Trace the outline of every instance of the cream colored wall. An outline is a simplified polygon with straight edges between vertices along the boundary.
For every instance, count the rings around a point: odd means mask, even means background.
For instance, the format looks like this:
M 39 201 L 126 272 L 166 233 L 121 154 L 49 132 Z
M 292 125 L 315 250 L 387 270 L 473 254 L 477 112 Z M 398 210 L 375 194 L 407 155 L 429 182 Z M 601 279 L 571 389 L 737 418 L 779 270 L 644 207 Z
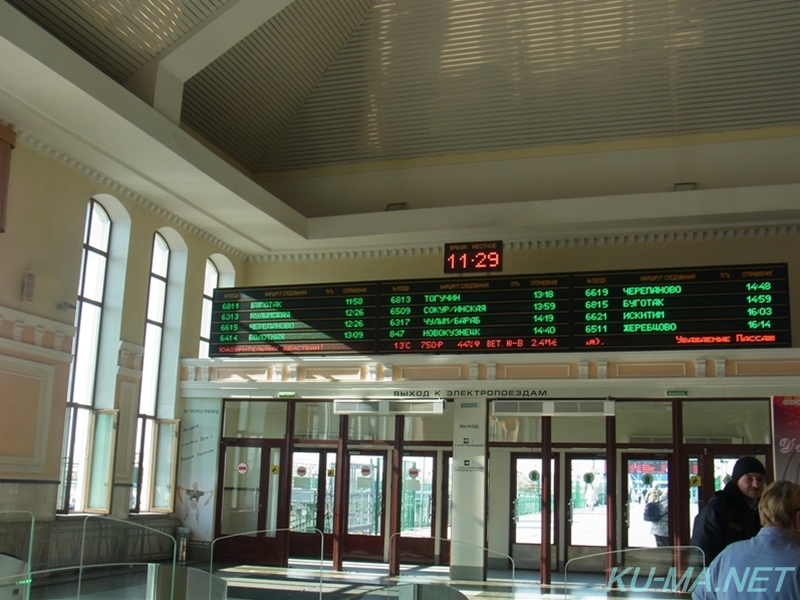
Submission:
M 153 233 L 161 227 L 171 227 L 177 230 L 188 247 L 188 260 L 181 353 L 183 357 L 196 356 L 202 298 L 205 259 L 213 253 L 225 253 L 217 247 L 182 229 L 158 214 L 116 192 L 105 185 L 31 148 L 21 145 L 13 151 L 5 234 L 0 234 L 0 255 L 2 262 L 0 273 L 0 305 L 68 324 L 73 324 L 74 311 L 59 311 L 55 306 L 62 301 L 74 303 L 80 269 L 81 248 L 86 206 L 89 199 L 98 194 L 109 194 L 121 201 L 132 220 L 121 339 L 140 345 L 143 339 L 146 295 Z M 21 290 L 26 270 L 36 272 L 35 294 L 33 303 L 22 303 Z M 244 262 L 240 259 L 228 254 L 238 272 L 244 272 Z
M 0 360 L 4 366 L 0 381 L 9 384 L 0 390 L 0 436 L 6 441 L 0 445 L 0 496 L 10 480 L 15 482 L 14 498 L 37 498 L 31 507 L 39 519 L 52 519 L 55 509 L 55 487 L 59 479 L 66 400 L 68 395 L 71 337 L 54 343 L 52 330 L 72 330 L 75 311 L 56 308 L 60 302 L 76 303 L 86 205 L 90 198 L 104 193 L 117 198 L 131 217 L 131 230 L 120 338 L 129 354 L 118 358 L 117 393 L 115 405 L 122 408 L 120 443 L 131 447 L 118 448 L 118 459 L 132 461 L 136 412 L 132 405 L 138 398 L 138 367 L 128 351 L 142 351 L 150 255 L 154 231 L 164 227 L 174 228 L 187 245 L 186 285 L 182 318 L 181 357 L 197 357 L 205 262 L 212 253 L 226 254 L 238 272 L 243 272 L 245 263 L 101 182 L 39 150 L 20 144 L 13 150 L 5 232 L 0 235 Z M 36 273 L 33 302 L 22 301 L 22 284 L 27 270 Z M 13 373 L 16 363 L 22 368 L 53 368 L 53 373 L 31 381 L 25 373 Z M 36 407 L 41 389 L 50 384 L 45 410 L 21 411 L 20 406 Z M 46 419 L 46 448 L 42 451 L 32 442 L 43 425 L 42 419 Z M 133 469 L 120 469 L 120 460 L 115 483 L 130 482 Z M 19 508 L 10 497 L 0 501 L 0 511 Z M 23 481 L 38 482 L 28 488 L 17 490 Z M 46 331 L 42 340 L 35 340 L 37 328 Z

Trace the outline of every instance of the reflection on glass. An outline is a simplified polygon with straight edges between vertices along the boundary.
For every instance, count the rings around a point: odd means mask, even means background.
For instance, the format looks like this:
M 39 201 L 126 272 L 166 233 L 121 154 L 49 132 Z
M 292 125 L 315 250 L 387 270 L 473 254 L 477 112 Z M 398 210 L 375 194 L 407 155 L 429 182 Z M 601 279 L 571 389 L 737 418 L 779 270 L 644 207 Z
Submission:
M 429 537 L 434 534 L 432 528 L 434 468 L 434 458 L 430 456 L 408 456 L 403 458 L 402 475 L 403 479 L 402 488 L 401 517 L 401 535 L 411 537 Z
M 380 455 L 350 455 L 350 476 L 347 532 L 350 534 L 377 535 L 381 534 L 381 522 L 383 498 L 383 484 L 384 458 Z
M 333 402 L 295 402 L 294 438 L 299 439 L 338 439 L 339 433 L 339 416 L 333 413 Z
M 542 500 L 541 476 L 542 472 L 542 460 L 538 458 L 528 458 L 518 457 L 516 461 L 516 494 L 513 501 L 514 541 L 518 544 L 541 544 Z M 554 524 L 551 518 L 550 540 L 554 541 Z M 555 472 L 554 461 L 551 461 L 551 473 Z M 551 510 L 553 505 L 551 496 Z
M 489 442 L 525 442 L 536 443 L 541 442 L 541 417 L 536 416 L 514 417 L 500 417 L 492 415 L 489 420 Z
M 667 495 L 669 482 L 668 475 L 668 461 L 664 459 L 630 459 L 627 464 L 628 506 L 628 547 L 645 547 L 649 548 L 664 545 L 668 535 Z M 654 502 L 658 504 L 658 513 L 662 517 L 657 521 L 648 521 L 645 517 L 645 505 L 649 502 Z
M 220 527 L 222 535 L 250 532 L 257 530 L 260 487 L 260 480 L 262 453 L 261 448 L 243 447 L 231 447 L 226 450 L 222 499 L 222 517 Z
M 684 443 L 723 444 L 767 444 L 771 442 L 770 406 L 768 400 L 727 400 L 723 402 L 717 401 L 688 401 L 683 403 L 683 415 Z
M 267 438 L 278 439 L 286 437 L 286 422 L 287 406 L 285 401 L 226 401 L 224 407 L 224 424 L 223 428 L 225 437 L 248 438 L 257 438 L 262 439 Z
M 454 402 L 445 402 L 443 414 L 439 415 L 434 414 L 422 416 L 406 415 L 404 419 L 404 440 L 409 441 L 451 441 L 453 436 L 454 408 Z
M 571 459 L 571 545 L 576 546 L 606 546 L 607 540 L 606 505 L 606 459 Z M 572 419 L 578 421 L 584 419 Z

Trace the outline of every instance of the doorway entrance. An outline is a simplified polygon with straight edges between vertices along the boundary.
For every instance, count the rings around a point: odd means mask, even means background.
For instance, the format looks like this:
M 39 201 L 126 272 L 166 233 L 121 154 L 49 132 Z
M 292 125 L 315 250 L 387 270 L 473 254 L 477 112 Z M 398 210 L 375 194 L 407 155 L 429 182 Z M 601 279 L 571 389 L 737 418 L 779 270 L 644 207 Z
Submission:
M 286 564 L 285 531 L 278 531 L 278 516 L 283 500 L 280 493 L 279 479 L 280 475 L 281 447 L 274 441 L 251 439 L 234 440 L 222 443 L 222 491 L 217 503 L 216 528 L 216 543 L 214 553 L 214 562 L 245 562 L 257 564 Z
M 292 557 L 310 558 L 331 557 L 333 544 L 333 524 L 335 489 L 335 480 L 337 472 L 336 451 L 322 449 L 294 450 L 292 455 L 291 476 L 291 491 L 289 515 L 289 552 Z
M 624 524 L 621 541 L 622 548 L 651 548 L 669 545 L 672 538 L 669 512 L 668 494 L 670 490 L 669 481 L 670 456 L 665 454 L 648 453 L 622 454 L 622 470 L 627 475 L 622 490 L 622 505 L 624 512 Z M 645 516 L 645 507 L 649 502 L 654 502 L 659 506 L 656 515 L 660 519 L 653 521 L 653 509 Z
M 387 452 L 354 451 L 350 450 L 347 456 L 347 491 L 345 499 L 346 529 L 342 537 L 343 541 L 342 550 L 344 558 L 372 561 L 383 561 L 386 542 L 386 510 Z
M 568 485 L 567 494 L 567 521 L 564 535 L 566 550 L 564 560 L 586 556 L 605 552 L 608 545 L 606 459 L 604 454 L 575 454 L 567 453 L 565 457 L 566 461 L 566 472 L 569 479 L 564 483 Z M 576 569 L 585 570 L 602 570 L 605 564 L 603 557 L 598 557 L 597 561 L 587 559 L 579 562 Z
M 510 530 L 509 538 L 511 546 L 510 555 L 518 568 L 536 570 L 541 569 L 543 513 L 542 476 L 543 470 L 541 457 L 533 454 L 515 454 L 511 455 L 511 471 L 512 499 Z M 549 523 L 551 541 L 557 540 L 554 517 L 554 497 L 549 499 L 551 507 Z M 554 485 L 550 488 L 558 490 L 558 479 L 555 459 L 552 459 L 550 471 L 554 478 Z M 551 557 L 557 557 L 557 544 L 551 543 Z

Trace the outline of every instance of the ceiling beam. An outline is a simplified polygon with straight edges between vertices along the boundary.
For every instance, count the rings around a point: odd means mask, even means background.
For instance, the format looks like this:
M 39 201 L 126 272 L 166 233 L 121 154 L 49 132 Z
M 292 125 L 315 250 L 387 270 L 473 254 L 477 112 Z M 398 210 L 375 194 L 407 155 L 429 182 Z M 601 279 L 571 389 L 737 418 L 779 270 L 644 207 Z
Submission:
M 199 25 L 135 73 L 124 83 L 125 87 L 176 124 L 180 123 L 183 89 L 184 83 L 219 57 L 294 1 L 290 0 L 230 0 L 226 5 L 219 9 Z

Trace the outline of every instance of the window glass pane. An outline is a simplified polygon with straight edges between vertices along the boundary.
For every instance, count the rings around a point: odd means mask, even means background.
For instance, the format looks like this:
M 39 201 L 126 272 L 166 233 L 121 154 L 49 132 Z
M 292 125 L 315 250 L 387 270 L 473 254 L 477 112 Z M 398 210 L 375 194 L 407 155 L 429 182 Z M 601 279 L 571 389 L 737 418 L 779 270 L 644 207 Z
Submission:
M 172 499 L 173 489 L 172 485 L 175 463 L 177 435 L 177 422 L 158 422 L 157 447 L 156 451 L 152 510 L 170 511 L 172 507 Z
M 451 441 L 453 437 L 454 417 L 454 402 L 445 402 L 444 409 L 444 413 L 440 415 L 432 415 L 420 416 L 406 415 L 404 419 L 404 439 L 408 441 Z
M 106 268 L 106 257 L 95 252 L 88 252 L 86 256 L 83 291 L 84 297 L 97 302 L 102 302 L 105 282 Z
M 155 277 L 151 277 L 148 299 L 147 319 L 159 323 L 163 323 L 166 292 L 166 281 Z
M 286 423 L 287 407 L 286 402 L 229 401 L 225 403 L 223 435 L 227 437 L 252 438 L 286 438 Z
M 139 414 L 155 415 L 158 379 L 161 345 L 162 329 L 158 326 L 151 324 L 147 324 L 145 334 L 145 341 L 143 357 L 142 377 Z
M 92 212 L 91 216 L 90 235 L 88 242 L 89 246 L 105 252 L 108 248 L 111 224 L 109 216 L 100 204 L 92 201 L 91 206 Z
M 133 470 L 132 487 L 130 503 L 130 510 L 135 511 L 137 510 L 137 506 L 139 494 L 139 477 L 141 470 L 141 463 L 142 459 L 141 450 L 141 441 L 144 434 L 144 429 L 146 424 L 146 420 L 139 418 L 137 424 L 137 429 L 135 450 L 133 466 Z
M 770 405 L 768 400 L 728 400 L 724 401 L 683 401 L 683 415 L 684 443 L 767 444 L 771 442 L 770 423 Z
M 141 480 L 140 503 L 139 508 L 140 512 L 149 511 L 153 477 L 154 437 L 155 420 L 143 417 L 144 425 L 143 429 L 145 438 L 141 463 L 141 469 L 142 473 Z
M 394 440 L 395 416 L 350 415 L 348 426 L 348 439 L 353 440 Z
M 110 512 L 111 491 L 115 443 L 116 412 L 104 412 L 95 414 L 94 424 L 94 434 L 92 442 L 91 471 L 88 495 L 87 510 Z
M 587 443 L 605 443 L 605 416 L 582 416 L 578 417 L 560 416 L 556 416 L 552 418 L 552 439 L 553 443 L 564 442 Z
M 617 442 L 621 444 L 651 443 L 672 444 L 672 404 L 668 402 L 647 401 L 649 402 L 616 402 L 615 406 L 616 420 L 616 432 Z
M 167 278 L 169 257 L 169 248 L 164 239 L 159 233 L 154 236 L 154 242 L 152 259 L 151 264 L 151 272 L 164 278 Z
M 541 417 L 537 416 L 509 417 L 490 416 L 489 423 L 489 442 L 528 442 L 537 443 L 541 442 Z
M 87 409 L 76 409 L 75 415 L 76 421 L 75 437 L 74 441 L 72 470 L 70 474 L 69 507 L 69 512 L 83 512 L 85 508 L 85 496 L 88 471 L 88 463 L 89 435 L 91 420 L 91 411 Z
M 207 259 L 206 263 L 204 285 L 204 295 L 209 297 L 213 296 L 213 291 L 218 285 L 219 273 L 213 261 L 209 259 Z
M 295 411 L 294 437 L 298 439 L 338 439 L 339 431 L 339 416 L 333 414 L 333 402 L 295 402 Z
M 92 405 L 93 399 L 101 312 L 100 307 L 86 302 L 80 302 L 77 344 L 75 360 L 73 367 L 73 379 L 72 402 L 88 405 Z

